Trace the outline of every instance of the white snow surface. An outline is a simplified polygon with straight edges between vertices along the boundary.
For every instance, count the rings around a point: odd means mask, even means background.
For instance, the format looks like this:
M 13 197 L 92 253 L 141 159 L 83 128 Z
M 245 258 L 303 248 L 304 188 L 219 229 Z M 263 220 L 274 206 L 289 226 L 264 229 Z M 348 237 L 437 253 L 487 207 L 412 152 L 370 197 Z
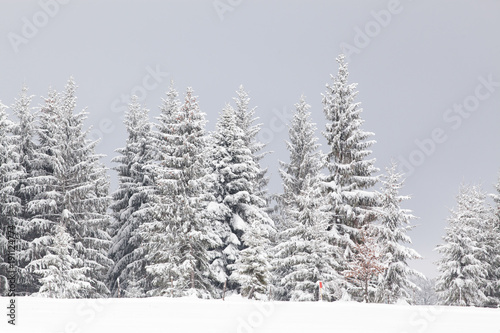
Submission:
M 6 315 L 9 298 L 0 298 L 2 313 L 0 325 L 0 332 L 58 333 L 141 332 L 226 333 L 272 332 L 301 333 L 309 332 L 362 333 L 411 333 L 415 332 L 424 333 L 459 333 L 464 332 L 498 333 L 500 329 L 500 309 L 460 307 L 365 304 L 353 302 L 261 302 L 244 299 L 239 296 L 231 296 L 224 300 L 202 300 L 192 297 L 174 299 L 165 297 L 134 299 L 88 299 L 84 300 L 54 299 L 31 297 L 16 297 L 17 315 L 16 326 L 8 325 Z

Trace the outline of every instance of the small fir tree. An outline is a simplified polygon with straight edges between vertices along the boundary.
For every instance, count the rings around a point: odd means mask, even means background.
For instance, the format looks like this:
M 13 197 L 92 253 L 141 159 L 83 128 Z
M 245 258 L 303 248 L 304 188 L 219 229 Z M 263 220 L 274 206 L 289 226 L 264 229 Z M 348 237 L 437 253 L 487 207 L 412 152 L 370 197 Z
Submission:
M 373 226 L 376 230 L 377 242 L 379 243 L 381 260 L 386 266 L 385 272 L 381 275 L 378 283 L 377 298 L 378 302 L 394 303 L 400 300 L 411 302 L 411 295 L 417 288 L 410 278 L 413 276 L 424 278 L 422 274 L 409 267 L 408 260 L 421 259 L 421 256 L 416 252 L 405 244 L 411 244 L 411 240 L 407 233 L 413 228 L 410 224 L 411 219 L 415 218 L 410 210 L 401 208 L 402 202 L 411 198 L 408 196 L 401 196 L 399 192 L 403 185 L 402 174 L 397 173 L 397 166 L 394 162 L 390 167 L 386 169 L 386 174 L 382 183 L 382 187 L 380 195 L 381 204 L 380 211 L 380 223 Z
M 436 247 L 442 256 L 438 264 L 439 275 L 437 280 L 436 287 L 441 305 L 471 306 L 482 306 L 487 300 L 483 288 L 485 284 L 489 268 L 488 263 L 482 260 L 486 252 L 481 242 L 481 229 L 487 224 L 490 217 L 484 202 L 485 196 L 479 188 L 475 186 L 466 187 L 462 185 L 457 200 L 457 207 L 451 211 L 443 244 Z

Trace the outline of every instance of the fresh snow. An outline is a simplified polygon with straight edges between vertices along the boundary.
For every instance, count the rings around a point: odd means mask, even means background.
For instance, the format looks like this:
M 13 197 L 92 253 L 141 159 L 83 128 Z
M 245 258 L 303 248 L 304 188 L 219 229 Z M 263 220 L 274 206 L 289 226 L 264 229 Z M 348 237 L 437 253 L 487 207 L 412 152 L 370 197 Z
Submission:
M 231 224 L 234 229 L 237 230 L 245 231 L 247 229 L 247 225 L 239 215 L 235 214 L 234 213 L 231 220 Z
M 4 313 L 0 325 L 0 332 L 55 333 L 142 332 L 225 333 L 275 332 L 298 333 L 310 332 L 361 333 L 411 333 L 415 332 L 428 333 L 457 333 L 466 332 L 497 333 L 500 329 L 500 309 L 464 307 L 424 306 L 369 304 L 353 302 L 275 302 L 253 301 L 232 295 L 224 300 L 203 300 L 192 297 L 177 298 L 101 299 L 51 299 L 32 297 L 16 297 L 17 315 L 16 327 L 7 323 L 7 318 Z M 0 298 L 4 311 L 10 299 Z

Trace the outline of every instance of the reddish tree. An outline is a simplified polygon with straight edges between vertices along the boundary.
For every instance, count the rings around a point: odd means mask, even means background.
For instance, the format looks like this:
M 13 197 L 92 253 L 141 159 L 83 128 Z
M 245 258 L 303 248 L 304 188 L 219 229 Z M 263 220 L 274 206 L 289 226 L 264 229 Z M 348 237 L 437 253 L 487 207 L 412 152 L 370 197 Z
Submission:
M 365 302 L 369 302 L 369 290 L 370 282 L 376 280 L 377 275 L 383 273 L 385 267 L 381 261 L 378 245 L 375 237 L 365 230 L 362 230 L 360 242 L 355 245 L 353 257 L 349 264 L 349 269 L 343 272 L 343 273 L 346 278 L 351 280 L 362 289 L 362 295 Z

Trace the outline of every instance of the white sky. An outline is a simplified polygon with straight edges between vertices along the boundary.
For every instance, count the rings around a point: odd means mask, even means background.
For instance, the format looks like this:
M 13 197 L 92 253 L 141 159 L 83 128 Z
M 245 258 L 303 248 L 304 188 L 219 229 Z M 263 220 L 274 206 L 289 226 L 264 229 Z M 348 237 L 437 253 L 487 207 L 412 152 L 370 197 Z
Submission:
M 182 95 L 187 86 L 192 86 L 209 121 L 208 128 L 213 129 L 219 112 L 226 102 L 231 102 L 239 85 L 243 84 L 249 92 L 263 127 L 262 137 L 274 153 L 265 160 L 271 178 L 270 192 L 281 191 L 277 159 L 288 159 L 284 141 L 288 136 L 284 124 L 290 117 L 301 94 L 305 94 L 321 134 L 325 124 L 321 101 L 324 86 L 337 71 L 336 57 L 343 48 L 349 54 L 350 80 L 358 83 L 358 101 L 362 103 L 365 130 L 375 132 L 377 143 L 373 148 L 378 167 L 382 169 L 389 164 L 391 158 L 411 160 L 418 165 L 409 176 L 403 192 L 414 197 L 407 205 L 419 217 L 418 226 L 411 234 L 415 248 L 426 258 L 412 265 L 429 276 L 437 274 L 433 264 L 439 256 L 433 249 L 441 241 L 447 217 L 461 182 L 481 183 L 486 191 L 492 192 L 500 167 L 499 138 L 500 111 L 500 58 L 499 21 L 500 2 L 492 0 L 468 1 L 275 1 L 221 0 L 192 1 L 2 0 L 0 4 L 0 100 L 5 104 L 12 104 L 24 81 L 36 97 L 34 105 L 38 105 L 50 86 L 61 91 L 69 76 L 73 75 L 79 87 L 79 108 L 88 107 L 88 125 L 94 126 L 93 135 L 102 137 L 98 152 L 108 155 L 104 161 L 109 167 L 116 148 L 124 145 L 125 130 L 121 120 L 124 103 L 120 99 L 134 93 L 141 94 L 153 117 L 158 115 L 160 101 L 172 78 Z M 462 114 L 452 108 L 464 104 Z M 415 139 L 427 144 L 419 149 Z M 495 82 L 485 86 L 481 78 Z M 116 186 L 115 174 L 111 172 L 113 187 Z M 156 79 L 149 72 L 157 72 Z

